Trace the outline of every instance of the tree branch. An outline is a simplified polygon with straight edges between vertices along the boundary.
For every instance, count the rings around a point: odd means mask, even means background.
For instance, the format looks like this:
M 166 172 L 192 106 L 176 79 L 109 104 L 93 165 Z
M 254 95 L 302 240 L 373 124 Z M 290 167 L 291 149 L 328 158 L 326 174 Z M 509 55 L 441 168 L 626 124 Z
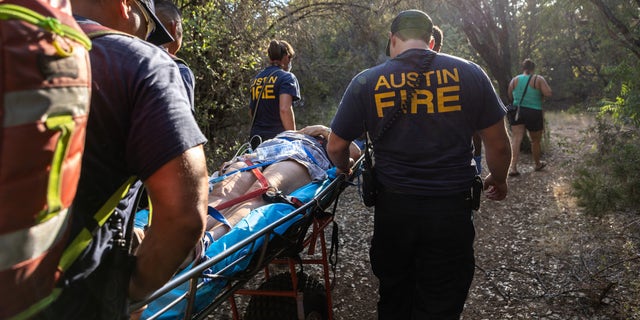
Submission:
M 605 17 L 621 35 L 622 39 L 619 40 L 623 45 L 629 49 L 640 59 L 640 38 L 636 38 L 626 25 L 616 17 L 609 7 L 606 6 L 602 0 L 590 0 L 600 11 Z

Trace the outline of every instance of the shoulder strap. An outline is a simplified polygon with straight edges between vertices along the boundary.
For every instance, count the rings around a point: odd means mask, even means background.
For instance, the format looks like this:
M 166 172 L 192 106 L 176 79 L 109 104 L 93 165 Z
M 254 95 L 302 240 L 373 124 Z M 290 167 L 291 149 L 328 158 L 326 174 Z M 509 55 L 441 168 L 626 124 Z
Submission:
M 520 104 L 522 104 L 523 98 L 524 98 L 526 93 L 531 79 L 534 75 L 532 75 L 534 74 L 530 75 L 526 84 L 520 100 Z
M 4 20 L 19 19 L 40 27 L 59 36 L 69 38 L 83 45 L 87 50 L 91 50 L 91 42 L 87 37 L 77 30 L 60 22 L 59 20 L 51 17 L 46 17 L 32 10 L 18 5 L 10 4 L 0 4 L 0 19 Z M 61 48 L 57 43 L 54 39 L 54 45 L 59 51 Z
M 101 228 L 112 214 L 120 200 L 127 194 L 132 184 L 136 181 L 137 177 L 131 177 L 121 185 L 121 186 L 104 204 L 93 217 L 95 223 L 93 231 L 86 228 L 82 229 L 81 231 L 65 249 L 58 265 L 57 275 L 57 279 L 62 278 L 62 274 L 67 271 L 80 255 L 87 247 L 93 239 L 93 235 L 97 229 Z M 45 308 L 58 298 L 64 288 L 56 287 L 50 294 L 30 307 L 14 317 L 10 320 L 24 320 L 29 319 Z
M 124 36 L 133 37 L 132 35 L 116 30 L 107 27 L 99 24 L 93 23 L 87 23 L 79 22 L 78 24 L 85 33 L 90 39 L 94 39 L 106 35 L 118 34 Z
M 103 205 L 93 217 L 95 221 L 94 230 L 90 230 L 85 227 L 73 240 L 64 252 L 58 267 L 59 272 L 65 272 L 73 263 L 89 244 L 93 238 L 93 234 L 95 231 L 103 226 L 112 214 L 120 200 L 128 193 L 131 186 L 137 179 L 135 176 L 132 176 L 120 186 Z

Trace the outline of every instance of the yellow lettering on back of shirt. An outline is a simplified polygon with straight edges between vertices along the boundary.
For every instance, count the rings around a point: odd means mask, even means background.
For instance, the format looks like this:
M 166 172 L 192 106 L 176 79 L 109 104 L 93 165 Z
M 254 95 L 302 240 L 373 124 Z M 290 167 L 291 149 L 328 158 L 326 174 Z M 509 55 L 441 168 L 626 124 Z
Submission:
M 433 94 L 431 91 L 423 89 L 418 89 L 412 97 L 411 108 L 410 112 L 413 114 L 418 114 L 418 106 L 426 106 L 426 113 L 434 113 Z
M 423 89 L 416 89 L 412 96 L 411 104 L 406 112 L 413 114 L 427 113 L 428 114 L 461 111 L 460 96 L 460 79 L 457 67 L 452 69 L 444 69 L 432 70 L 424 73 L 424 79 L 417 85 L 431 87 L 433 90 Z M 406 72 L 408 73 L 380 75 L 374 88 L 374 100 L 378 117 L 382 118 L 384 115 L 384 109 L 393 107 L 395 103 L 397 94 L 400 94 L 400 101 L 406 101 L 406 89 L 402 89 L 398 91 L 392 89 L 405 88 L 410 83 L 414 83 L 418 77 L 418 73 L 414 72 Z M 433 102 L 435 98 L 438 102 Z
M 461 111 L 461 104 L 454 105 L 450 105 L 446 106 L 445 103 L 452 102 L 460 102 L 460 97 L 458 93 L 460 92 L 460 86 L 448 86 L 446 87 L 441 87 L 437 88 L 438 112 L 445 113 L 443 112 L 448 112 Z M 445 95 L 449 93 L 455 93 L 457 94 Z
M 260 85 L 251 87 L 251 91 L 252 97 L 253 100 L 264 99 L 275 99 L 275 88 L 274 84 L 269 84 L 267 85 L 262 86 Z
M 383 109 L 384 108 L 394 107 L 394 102 L 395 92 L 391 91 L 392 92 L 387 92 L 375 94 L 374 96 L 377 113 L 378 117 L 382 118 L 384 116 Z

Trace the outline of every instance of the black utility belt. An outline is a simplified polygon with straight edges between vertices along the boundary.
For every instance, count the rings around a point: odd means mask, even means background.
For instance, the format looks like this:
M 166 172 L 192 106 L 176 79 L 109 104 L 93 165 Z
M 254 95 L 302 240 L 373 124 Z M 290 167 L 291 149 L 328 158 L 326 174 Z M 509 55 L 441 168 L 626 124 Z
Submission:
M 463 201 L 472 199 L 472 194 L 471 190 L 469 191 L 451 194 L 441 195 L 430 195 L 418 194 L 404 191 L 381 187 L 382 188 L 377 189 L 381 192 L 400 196 L 404 196 L 410 198 L 419 199 L 427 201 L 431 200 L 436 201 L 446 200 L 447 201 Z
M 415 199 L 439 203 L 441 202 L 446 203 L 459 201 L 460 202 L 470 202 L 472 210 L 478 210 L 480 205 L 480 200 L 483 187 L 483 182 L 480 177 L 476 177 L 473 182 L 472 187 L 467 191 L 443 195 L 427 195 L 414 193 L 387 187 L 377 182 L 377 187 L 379 192 L 409 197 Z

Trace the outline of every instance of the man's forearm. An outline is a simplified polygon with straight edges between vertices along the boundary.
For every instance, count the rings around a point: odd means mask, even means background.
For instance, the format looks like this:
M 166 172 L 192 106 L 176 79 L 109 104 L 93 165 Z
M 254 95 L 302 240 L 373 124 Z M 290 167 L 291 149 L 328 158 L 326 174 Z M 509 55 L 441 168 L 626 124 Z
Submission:
M 493 145 L 491 148 L 485 147 L 486 160 L 488 167 L 489 171 L 492 175 L 496 181 L 502 182 L 506 181 L 508 171 L 511 159 L 511 150 L 509 145 L 502 145 L 495 148 Z
M 511 149 L 509 139 L 504 124 L 503 120 L 481 131 L 481 136 L 484 144 L 486 160 L 489 171 L 495 180 L 499 182 L 506 182 L 507 174 L 511 159 Z
M 166 283 L 185 259 L 192 251 L 197 243 L 201 238 L 204 230 L 207 213 L 208 183 L 208 176 L 203 148 L 199 145 L 188 150 L 165 164 L 144 181 L 150 200 L 153 205 L 153 219 L 144 239 L 140 245 L 136 254 L 136 266 L 132 274 L 129 287 L 130 299 L 135 301 L 143 298 Z
M 129 289 L 130 299 L 134 301 L 141 300 L 166 283 L 173 275 L 189 254 L 192 254 L 196 243 L 202 237 L 202 233 L 204 229 L 204 223 L 199 229 L 197 224 L 187 224 L 183 226 L 176 222 L 168 222 L 172 226 L 166 227 L 157 220 L 148 230 L 143 242 L 137 252 L 136 257 L 136 264 L 131 276 Z
M 332 163 L 342 172 L 349 173 L 350 171 L 350 157 L 349 148 L 350 142 L 343 139 L 336 134 L 332 133 L 330 136 L 329 141 L 327 147 L 327 152 Z
M 350 166 L 350 162 L 349 151 L 348 149 L 346 150 L 342 150 L 338 153 L 330 154 L 330 158 L 332 162 L 340 171 L 345 172 L 349 172 Z

